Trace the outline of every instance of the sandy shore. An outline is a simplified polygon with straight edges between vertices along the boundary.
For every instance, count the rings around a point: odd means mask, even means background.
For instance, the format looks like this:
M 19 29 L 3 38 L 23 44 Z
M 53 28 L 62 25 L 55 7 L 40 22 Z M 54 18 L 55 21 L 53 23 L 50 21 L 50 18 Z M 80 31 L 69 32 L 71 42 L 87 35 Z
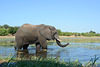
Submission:
M 79 38 L 100 38 L 100 37 L 96 36 L 89 37 L 83 36 L 76 36 Z M 0 36 L 0 38 L 15 38 L 15 36 Z M 61 37 L 66 37 L 71 38 L 69 37 L 74 38 L 74 37 L 77 38 L 75 36 L 58 36 Z
M 0 36 L 0 38 L 15 38 L 15 36 Z

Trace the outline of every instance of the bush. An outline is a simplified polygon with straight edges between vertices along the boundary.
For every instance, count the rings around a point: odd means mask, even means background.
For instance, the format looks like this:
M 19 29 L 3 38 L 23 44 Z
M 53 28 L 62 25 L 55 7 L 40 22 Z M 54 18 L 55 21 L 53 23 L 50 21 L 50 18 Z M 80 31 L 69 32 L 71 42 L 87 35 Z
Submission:
M 58 35 L 63 36 L 63 32 L 62 31 L 58 29 L 57 32 L 58 30 Z
M 8 29 L 8 33 L 14 34 L 14 31 L 13 33 L 14 29 L 15 28 L 11 27 Z
M 10 27 L 6 24 L 2 26 L 6 29 L 7 29 Z
M 7 29 L 1 28 L 0 29 L 0 36 L 3 36 L 8 35 Z
M 15 33 L 16 33 L 19 28 L 20 27 L 9 27 L 8 32 L 9 33 L 13 35 Z
M 62 31 L 58 29 L 57 32 L 58 30 L 58 35 L 61 36 L 71 36 L 72 35 L 79 36 L 83 35 L 81 36 L 100 36 L 100 33 L 97 33 L 93 31 L 88 32 L 84 33 L 80 33 L 74 32 L 75 33 L 69 32 L 62 32 Z
M 66 32 L 66 36 L 70 36 L 74 34 L 70 32 Z

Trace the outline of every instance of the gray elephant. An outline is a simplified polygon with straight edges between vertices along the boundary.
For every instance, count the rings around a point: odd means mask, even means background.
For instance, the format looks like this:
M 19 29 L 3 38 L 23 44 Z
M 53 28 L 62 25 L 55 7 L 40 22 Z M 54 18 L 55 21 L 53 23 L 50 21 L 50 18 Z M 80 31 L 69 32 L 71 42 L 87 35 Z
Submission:
M 56 43 L 61 47 L 65 47 L 70 43 L 68 43 L 64 45 L 61 44 L 60 41 L 58 34 L 58 33 L 55 27 L 47 25 L 42 24 L 40 25 L 35 25 L 25 24 L 21 26 L 18 30 L 15 35 L 15 40 L 16 42 L 15 49 L 19 49 L 23 48 L 24 49 L 28 49 L 26 48 L 30 45 L 28 44 L 36 44 L 36 50 L 39 51 L 42 46 L 42 49 L 47 49 L 47 41 L 45 40 L 56 40 Z

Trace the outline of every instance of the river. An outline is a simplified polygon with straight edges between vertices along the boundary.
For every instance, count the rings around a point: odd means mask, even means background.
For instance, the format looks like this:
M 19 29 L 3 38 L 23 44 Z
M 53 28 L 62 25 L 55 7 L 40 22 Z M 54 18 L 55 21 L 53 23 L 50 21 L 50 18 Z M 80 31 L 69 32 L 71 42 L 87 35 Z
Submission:
M 62 60 L 66 61 L 70 61 L 69 60 L 73 61 L 77 59 L 80 61 L 78 62 L 84 63 L 85 62 L 89 62 L 91 58 L 94 58 L 96 54 L 96 57 L 100 57 L 100 43 L 78 43 L 70 42 L 70 46 L 69 44 L 68 46 L 64 48 L 60 47 L 54 42 L 50 42 L 48 46 L 48 47 L 47 51 L 44 51 L 40 50 L 43 51 L 39 54 L 36 54 L 36 50 L 35 46 L 30 45 L 28 48 L 28 50 L 21 50 L 20 52 L 15 50 L 14 51 L 14 46 L 13 45 L 9 46 L 0 46 L 0 56 L 2 57 L 6 57 L 10 55 L 11 55 L 26 56 L 24 55 L 32 56 L 41 55 L 47 57 L 59 58 L 59 60 L 64 61 Z M 100 59 L 99 59 L 95 62 L 100 63 Z M 65 44 L 63 41 L 62 44 Z M 2 42 L 4 41 L 3 39 Z

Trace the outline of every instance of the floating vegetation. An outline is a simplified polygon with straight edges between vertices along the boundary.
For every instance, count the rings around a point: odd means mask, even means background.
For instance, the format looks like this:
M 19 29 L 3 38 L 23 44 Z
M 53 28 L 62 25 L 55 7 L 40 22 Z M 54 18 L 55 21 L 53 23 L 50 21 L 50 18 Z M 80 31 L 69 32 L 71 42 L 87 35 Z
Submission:
M 100 37 L 61 37 L 59 38 L 63 41 L 61 42 L 69 42 L 82 43 L 90 43 L 99 42 L 100 44 Z
M 15 43 L 15 39 L 13 38 L 0 38 L 0 45 L 5 46 L 13 46 Z

